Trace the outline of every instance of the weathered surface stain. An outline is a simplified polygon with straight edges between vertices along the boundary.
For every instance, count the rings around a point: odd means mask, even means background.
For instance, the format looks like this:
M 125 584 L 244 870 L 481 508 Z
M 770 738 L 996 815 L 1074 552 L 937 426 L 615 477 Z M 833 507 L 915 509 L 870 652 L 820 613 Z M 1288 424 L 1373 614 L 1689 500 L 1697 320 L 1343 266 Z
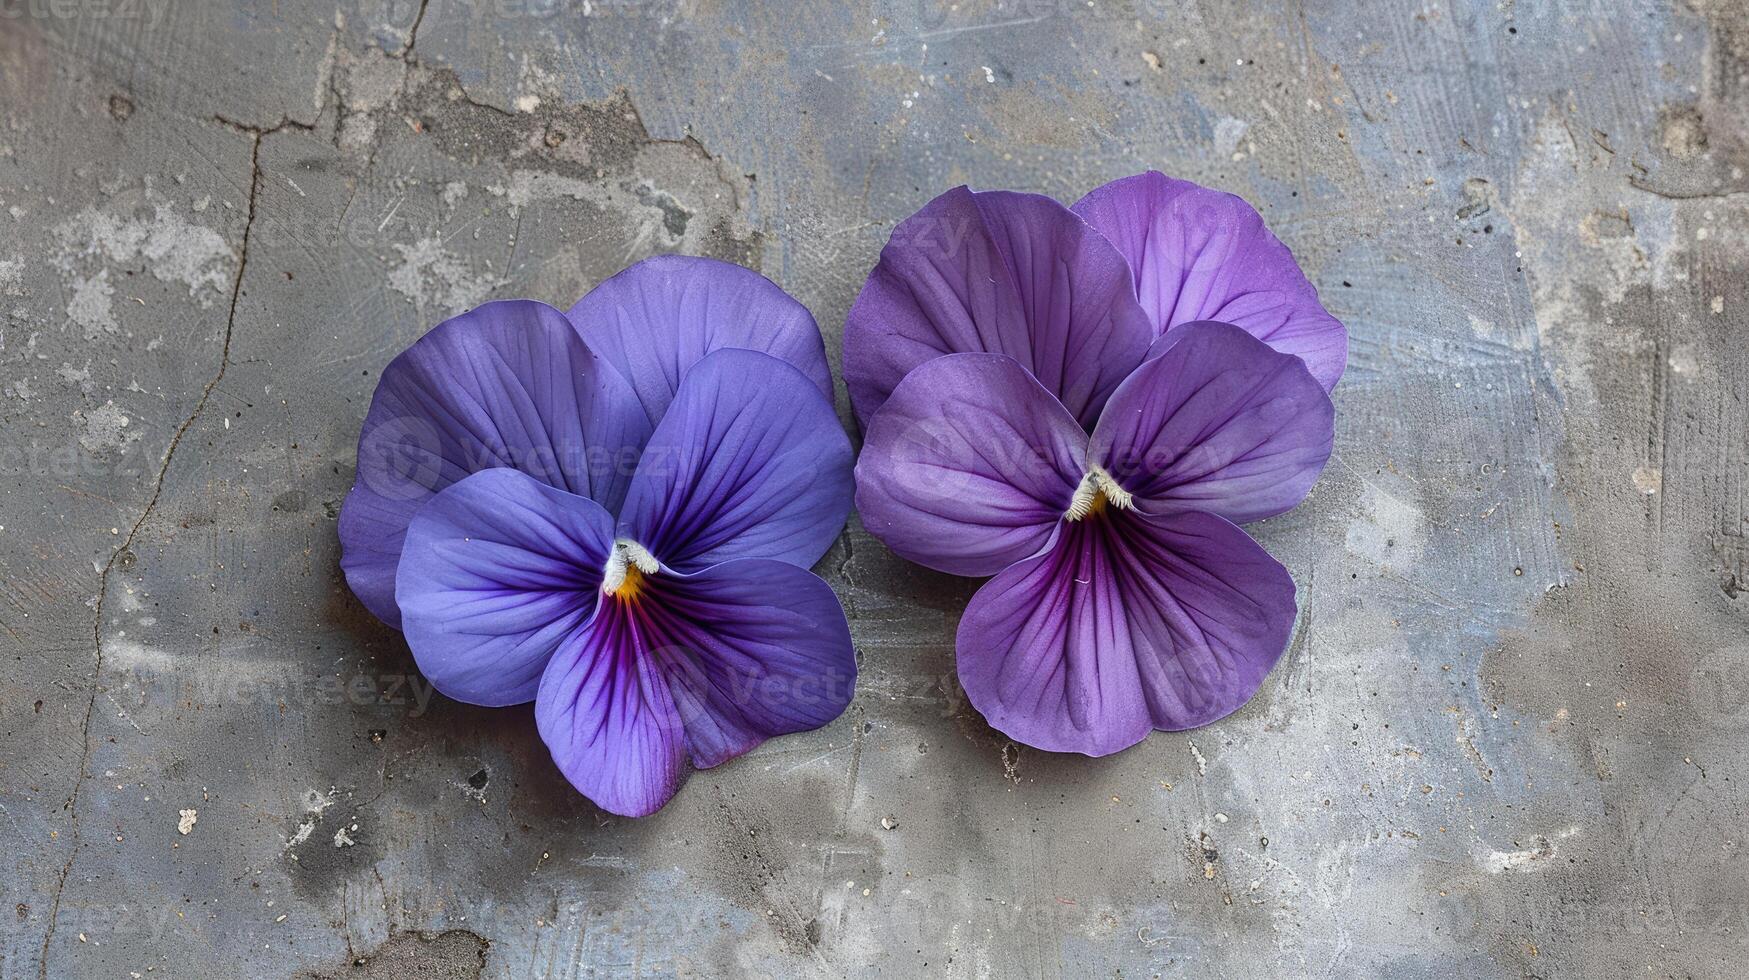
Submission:
M 398 934 L 378 948 L 355 957 L 346 968 L 338 971 L 300 974 L 309 980 L 479 980 L 486 963 L 490 942 L 466 930 L 451 930 L 436 935 Z

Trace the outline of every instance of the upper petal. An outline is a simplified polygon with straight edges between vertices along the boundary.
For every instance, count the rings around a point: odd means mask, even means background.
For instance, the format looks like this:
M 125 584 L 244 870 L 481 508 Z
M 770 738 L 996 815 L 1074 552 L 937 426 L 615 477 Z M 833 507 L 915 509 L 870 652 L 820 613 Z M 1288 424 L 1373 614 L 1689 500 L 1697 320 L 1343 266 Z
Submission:
M 1273 350 L 1238 327 L 1223 323 L 1201 322 L 1177 327 L 1170 336 L 1179 338 L 1163 353 L 1140 366 L 1115 392 L 1095 428 L 1090 455 L 1148 510 L 1199 509 L 1242 523 L 1279 514 L 1298 504 L 1314 485 L 1332 450 L 1334 409 L 1330 399 L 1299 358 Z
M 616 368 L 636 392 L 653 425 L 661 420 L 689 368 L 706 355 L 723 347 L 762 351 L 794 365 L 830 401 L 833 389 L 822 338 L 810 311 L 765 277 L 738 265 L 701 257 L 661 255 L 641 261 L 599 284 L 573 306 L 567 315 L 591 347 Z
M 579 789 L 604 808 L 627 815 L 644 815 L 662 806 L 678 787 L 683 754 L 701 769 L 745 753 L 771 736 L 820 727 L 839 715 L 852 697 L 857 666 L 846 619 L 831 587 L 805 569 L 770 559 L 741 559 L 683 576 L 665 568 L 641 580 L 632 596 L 607 596 L 582 641 L 555 656 L 542 682 L 535 713 L 539 727 L 560 768 Z
M 975 193 L 962 186 L 940 195 L 897 226 L 847 319 L 844 344 L 845 378 L 859 420 L 865 427 L 906 374 L 923 362 L 943 354 L 981 352 L 1009 354 L 1030 372 L 1088 428 L 1112 390 L 1142 358 L 1154 332 L 1134 299 L 1129 270 L 1122 256 L 1058 202 L 1045 196 L 1001 191 Z
M 407 641 L 421 670 L 444 695 L 469 703 L 496 706 L 532 701 L 547 661 L 562 644 L 572 640 L 593 612 L 612 540 L 612 518 L 594 501 L 549 487 L 515 470 L 494 468 L 468 477 L 436 494 L 410 523 L 397 575 L 397 597 Z
M 1192 321 L 1215 320 L 1235 324 L 1278 350 L 1301 357 L 1327 392 L 1334 387 L 1346 365 L 1347 331 L 1320 303 L 1314 286 L 1308 281 L 1288 249 L 1265 226 L 1259 214 L 1241 198 L 1151 171 L 1097 187 L 1075 204 L 1073 210 L 1114 244 L 1132 266 L 1138 298 L 1160 334 Z
M 1248 701 L 1285 648 L 1296 612 L 1293 583 L 1286 570 L 1240 529 L 1219 517 L 1193 512 L 1158 517 L 1109 508 L 1082 521 L 1066 522 L 1050 550 L 1010 567 L 984 585 L 970 602 L 957 632 L 958 674 L 971 702 L 994 727 L 1022 743 L 1048 750 L 1104 756 L 1139 742 L 1151 729 L 1180 730 L 1214 722 Z
M 1003 354 L 967 353 L 938 357 L 914 369 L 898 386 L 868 426 L 864 447 L 856 467 L 858 510 L 865 527 L 902 557 L 954 575 L 992 575 L 1043 547 L 1069 505 L 1085 467 L 1087 437 L 1070 412 L 1015 360 Z
M 732 558 L 764 557 L 809 567 L 824 554 L 846 522 L 853 492 L 850 443 L 829 401 L 794 367 L 767 354 L 728 348 L 706 356 L 688 372 L 641 460 L 620 519 L 620 534 L 641 543 L 665 564 L 689 572 Z
M 649 423 L 627 385 L 585 345 L 560 311 L 533 301 L 497 301 L 445 321 L 423 336 L 384 369 L 361 430 L 356 480 L 339 517 L 342 563 L 350 587 L 373 613 L 392 626 L 401 625 L 395 601 L 395 572 L 408 522 L 435 493 L 477 471 L 501 467 L 518 469 L 553 487 L 593 499 L 611 512 L 620 506 L 638 453 L 650 433 Z

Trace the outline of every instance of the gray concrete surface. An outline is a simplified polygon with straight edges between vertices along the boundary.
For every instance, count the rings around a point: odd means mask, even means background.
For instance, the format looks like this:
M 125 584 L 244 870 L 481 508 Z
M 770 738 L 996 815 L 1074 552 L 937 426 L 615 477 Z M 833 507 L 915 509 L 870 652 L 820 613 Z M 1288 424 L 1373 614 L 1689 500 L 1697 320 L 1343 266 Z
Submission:
M 1732 1 L 1190 3 L 1177 0 L 856 0 L 844 4 L 602 0 L 0 0 L 0 912 L 2 977 L 946 976 L 955 977 L 1737 977 L 1749 969 L 1749 847 L 1745 846 L 1749 718 L 1749 10 Z M 563 306 L 623 264 L 661 250 L 719 255 L 761 268 L 815 310 L 836 366 L 843 316 L 893 223 L 958 181 L 1075 197 L 1098 182 L 1149 167 L 1237 190 L 1261 209 L 1353 332 L 1333 463 L 1305 506 L 1256 530 L 1298 579 L 1304 613 L 1291 650 L 1254 703 L 1221 723 L 1093 762 L 1008 745 L 968 708 L 953 683 L 951 633 L 973 585 L 908 567 L 854 525 L 819 569 L 845 598 L 863 667 L 855 705 L 834 724 L 694 777 L 662 813 L 638 822 L 601 815 L 555 775 L 526 710 L 479 710 L 430 696 L 399 638 L 363 612 L 338 575 L 335 523 L 376 372 L 428 325 L 489 297 L 533 296 Z

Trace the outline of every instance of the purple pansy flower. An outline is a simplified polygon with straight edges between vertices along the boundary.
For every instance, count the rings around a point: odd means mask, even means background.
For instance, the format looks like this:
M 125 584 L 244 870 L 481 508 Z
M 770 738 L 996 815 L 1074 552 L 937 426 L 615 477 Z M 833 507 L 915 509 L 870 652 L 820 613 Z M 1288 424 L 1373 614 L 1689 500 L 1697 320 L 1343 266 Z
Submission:
M 755 272 L 705 259 L 662 257 L 640 263 L 601 285 L 566 314 L 534 301 L 493 302 L 440 324 L 386 367 L 361 433 L 357 481 L 341 512 L 342 566 L 355 593 L 380 618 L 403 629 L 420 668 L 445 695 L 477 705 L 534 703 L 538 728 L 567 779 L 603 808 L 626 816 L 652 813 L 676 792 L 687 759 L 702 769 L 742 754 L 772 735 L 816 728 L 840 714 L 850 698 L 856 667 L 845 616 L 830 586 L 807 570 L 828 549 L 847 517 L 852 490 L 850 446 L 830 403 L 831 382 L 818 329 L 803 307 Z
M 1150 173 L 1101 187 L 1071 211 L 1046 196 L 950 190 L 898 226 L 846 322 L 845 375 L 867 438 L 856 472 L 858 506 L 864 525 L 903 557 L 951 574 L 994 577 L 975 594 L 957 631 L 958 673 L 969 698 L 993 726 L 1026 745 L 1098 756 L 1120 751 L 1155 729 L 1179 730 L 1213 722 L 1249 700 L 1284 649 L 1297 612 L 1292 578 L 1237 525 L 1293 508 L 1314 484 L 1333 447 L 1333 407 L 1327 394 L 1345 364 L 1346 332 L 1323 308 L 1286 250 L 1239 199 Z

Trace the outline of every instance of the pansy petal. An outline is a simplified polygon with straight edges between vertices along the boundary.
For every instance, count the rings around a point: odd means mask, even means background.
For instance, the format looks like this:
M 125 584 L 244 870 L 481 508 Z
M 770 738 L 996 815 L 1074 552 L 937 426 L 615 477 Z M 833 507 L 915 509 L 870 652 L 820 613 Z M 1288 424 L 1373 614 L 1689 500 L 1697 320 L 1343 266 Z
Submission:
M 1299 358 L 1276 351 L 1233 325 L 1204 321 L 1175 328 L 1176 343 L 1135 371 L 1112 396 L 1095 430 L 1090 454 L 1148 511 L 1199 509 L 1241 523 L 1273 516 L 1296 506 L 1311 489 L 1332 451 L 1334 409 L 1330 399 Z
M 1070 504 L 1083 473 L 1088 439 L 1074 416 L 1014 359 L 1003 354 L 965 353 L 936 358 L 910 372 L 870 423 L 857 468 L 857 508 L 864 526 L 900 556 L 946 573 L 974 576 L 991 575 L 1042 549 Z
M 962 186 L 940 195 L 897 226 L 847 318 L 844 343 L 845 377 L 858 418 L 865 428 L 904 376 L 923 362 L 945 354 L 972 352 L 1003 353 L 1018 360 L 1088 428 L 1111 392 L 1143 356 L 1155 333 L 1136 301 L 1126 261 L 1103 238 L 1051 197 L 1002 191 L 974 193 Z
M 395 572 L 408 522 L 435 493 L 477 471 L 502 467 L 517 469 L 551 486 L 591 498 L 611 512 L 619 507 L 640 449 L 650 433 L 649 422 L 626 384 L 586 347 L 560 311 L 533 301 L 498 301 L 450 319 L 431 330 L 385 367 L 360 434 L 356 481 L 343 506 L 339 521 L 343 568 L 352 589 L 371 612 L 390 625 L 401 625 L 395 598 Z
M 663 672 L 686 729 L 689 754 L 694 765 L 706 769 L 744 753 L 773 736 L 817 728 L 836 718 L 852 700 L 857 667 L 847 621 L 837 595 L 820 577 L 795 565 L 768 559 L 741 559 L 716 565 L 692 575 L 657 575 L 650 582 L 649 601 L 640 623 L 646 641 L 659 651 Z
M 807 568 L 824 554 L 845 524 L 853 493 L 850 443 L 829 401 L 795 367 L 763 353 L 726 348 L 706 356 L 689 371 L 641 458 L 619 522 L 620 535 L 640 543 L 665 564 L 687 573 L 732 558 L 774 558 Z
M 540 682 L 535 709 L 537 727 L 559 769 L 576 788 L 603 809 L 625 816 L 643 816 L 656 811 L 674 795 L 684 774 L 685 736 L 681 718 L 661 671 L 639 628 L 635 612 L 628 604 L 604 597 L 592 623 L 550 660 Z
M 833 389 L 821 334 L 809 310 L 764 276 L 735 264 L 700 257 L 661 255 L 643 260 L 599 284 L 573 306 L 567 314 L 589 346 L 615 367 L 634 388 L 652 423 L 660 422 L 690 366 L 713 351 L 731 347 L 765 352 L 798 368 L 830 402 Z
M 1051 549 L 1009 568 L 986 583 L 970 602 L 957 633 L 958 674 L 971 702 L 996 729 L 1025 744 L 1048 750 L 1103 756 L 1137 743 L 1152 729 L 1180 730 L 1210 723 L 1238 708 L 1253 695 L 1286 646 L 1296 611 L 1293 583 L 1286 570 L 1240 529 L 1217 516 L 1193 512 L 1157 517 L 1108 507 L 1082 521 L 1065 522 Z
M 1286 246 L 1267 229 L 1257 211 L 1239 197 L 1151 171 L 1107 183 L 1084 196 L 1072 209 L 1114 244 L 1130 263 L 1139 300 L 1160 334 L 1193 321 L 1214 320 L 1235 324 L 1278 350 L 1301 357 L 1326 391 L 1333 388 L 1346 367 L 1347 330 L 1322 307 L 1315 288 L 1306 278 Z
M 397 597 L 407 641 L 422 672 L 446 696 L 469 703 L 494 706 L 532 701 L 547 661 L 561 645 L 571 640 L 592 615 L 612 541 L 612 519 L 598 503 L 545 485 L 513 469 L 493 469 L 474 474 L 436 494 L 409 524 L 397 578 Z
M 803 568 L 770 559 L 741 559 L 685 576 L 665 568 L 637 578 L 628 593 L 607 596 L 582 642 L 555 656 L 542 683 L 536 709 L 538 725 L 558 764 L 575 786 L 607 810 L 641 816 L 662 806 L 678 786 L 682 755 L 704 769 L 745 753 L 771 736 L 821 727 L 843 712 L 853 693 L 856 665 L 846 618 L 830 586 Z

